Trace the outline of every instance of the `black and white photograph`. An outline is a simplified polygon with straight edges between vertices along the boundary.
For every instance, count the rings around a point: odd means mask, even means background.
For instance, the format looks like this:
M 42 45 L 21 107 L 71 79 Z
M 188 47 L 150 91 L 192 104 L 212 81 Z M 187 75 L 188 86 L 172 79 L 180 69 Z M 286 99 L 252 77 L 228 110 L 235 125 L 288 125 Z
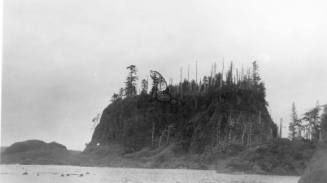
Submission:
M 327 183 L 327 1 L 323 0 L 0 0 L 1 27 L 1 84 L 0 183 Z

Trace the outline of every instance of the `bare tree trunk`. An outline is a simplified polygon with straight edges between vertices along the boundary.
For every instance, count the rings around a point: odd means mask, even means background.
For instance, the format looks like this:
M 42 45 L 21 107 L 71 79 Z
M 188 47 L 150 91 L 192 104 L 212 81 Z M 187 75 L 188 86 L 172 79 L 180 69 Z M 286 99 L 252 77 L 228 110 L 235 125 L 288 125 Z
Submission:
M 242 143 L 243 146 L 244 144 L 244 139 L 246 131 L 246 124 L 243 124 L 242 135 L 241 139 Z
M 220 130 L 221 116 L 216 126 L 216 136 L 217 134 L 216 138 L 217 142 L 216 143 L 218 147 L 220 143 Z
M 188 63 L 188 81 L 190 81 L 189 75 L 190 73 L 190 65 Z
M 196 84 L 198 84 L 198 62 L 196 60 Z
M 170 133 L 170 129 L 168 125 L 167 130 L 167 146 L 169 143 Z
M 258 118 L 259 128 L 262 129 L 263 129 L 264 129 L 262 123 L 262 117 L 261 112 L 259 109 Z M 256 136 L 256 142 L 262 143 L 264 141 L 263 138 L 259 138 L 259 136 L 258 135 L 261 135 L 262 133 L 266 133 L 262 130 L 260 132 L 260 133 Z
M 280 129 L 279 135 L 280 133 L 280 138 L 282 138 L 283 122 L 283 118 L 281 118 L 280 121 L 280 128 L 279 131 Z
M 228 139 L 228 143 L 230 143 L 232 138 L 232 129 L 230 125 L 229 130 Z
M 252 140 L 253 134 L 253 126 L 251 123 L 250 130 L 250 145 L 254 144 L 253 143 L 253 138 Z
M 228 142 L 229 144 L 232 138 L 232 121 L 231 112 L 229 113 L 228 122 L 229 127 L 228 138 Z
M 248 126 L 248 128 L 247 132 L 248 130 L 247 139 L 247 145 L 250 146 L 251 144 L 252 129 L 252 124 L 250 123 Z
M 159 138 L 159 142 L 158 146 L 160 149 L 161 145 L 162 139 L 163 134 L 162 132 Z
M 198 98 L 196 96 L 195 101 L 195 110 L 199 109 L 198 108 Z
M 156 123 L 152 122 L 152 134 L 151 141 L 152 147 L 154 147 L 154 143 L 155 129 L 155 124 Z

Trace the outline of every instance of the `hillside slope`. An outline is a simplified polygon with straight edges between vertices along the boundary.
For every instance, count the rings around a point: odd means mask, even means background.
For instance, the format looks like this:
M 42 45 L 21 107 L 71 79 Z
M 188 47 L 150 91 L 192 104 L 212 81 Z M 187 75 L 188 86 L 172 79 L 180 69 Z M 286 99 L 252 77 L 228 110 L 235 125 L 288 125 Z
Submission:
M 139 150 L 147 146 L 156 147 L 173 142 L 180 145 L 181 148 L 187 152 L 196 153 L 202 153 L 211 148 L 218 147 L 222 149 L 228 144 L 233 143 L 241 145 L 248 145 L 264 143 L 276 136 L 276 126 L 271 119 L 270 115 L 267 110 L 264 99 L 258 99 L 249 91 L 239 91 L 235 93 L 226 91 L 222 94 L 224 102 L 219 102 L 218 96 L 207 97 L 197 96 L 183 96 L 175 106 L 169 103 L 162 103 L 154 100 L 148 95 L 142 95 L 123 99 L 109 105 L 103 112 L 99 123 L 95 129 L 91 141 L 84 152 L 89 152 L 98 147 L 112 143 L 120 143 L 126 148 L 126 152 L 131 152 Z
M 326 104 L 323 110 L 325 110 L 324 111 L 321 117 L 321 136 L 318 147 L 316 152 L 313 156 L 310 162 L 300 180 L 299 183 L 326 183 L 327 181 L 327 173 L 326 175 L 327 169 L 327 106 Z
M 77 162 L 77 159 L 68 151 L 66 147 L 62 145 L 55 142 L 48 143 L 38 140 L 26 140 L 28 141 L 18 142 L 6 148 L 1 154 L 1 164 L 10 164 L 14 163 L 25 164 L 73 164 Z
M 264 88 L 262 84 L 256 84 L 246 87 L 234 84 L 213 88 L 209 87 L 201 92 L 194 92 L 185 90 L 183 94 L 176 92 L 174 96 L 176 100 L 175 104 L 159 101 L 150 94 L 145 93 L 120 99 L 113 102 L 104 109 L 99 123 L 95 129 L 91 141 L 83 152 L 84 155 L 96 155 L 90 162 L 104 164 L 112 166 L 124 166 L 124 163 L 113 162 L 114 158 L 133 167 L 191 168 L 212 169 L 221 167 L 216 163 L 217 158 L 229 158 L 250 147 L 267 143 L 274 139 L 277 134 L 277 128 L 270 116 L 265 99 Z M 172 86 L 170 91 L 179 91 Z M 223 160 L 221 165 L 225 167 Z

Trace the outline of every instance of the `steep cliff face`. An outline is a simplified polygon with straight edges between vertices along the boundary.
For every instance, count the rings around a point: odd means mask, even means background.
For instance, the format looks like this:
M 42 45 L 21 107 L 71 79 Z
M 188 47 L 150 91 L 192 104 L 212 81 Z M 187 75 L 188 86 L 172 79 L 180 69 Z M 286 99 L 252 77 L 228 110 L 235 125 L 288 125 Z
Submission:
M 158 148 L 158 147 L 174 143 L 179 150 L 189 153 L 199 154 L 214 150 L 224 150 L 231 144 L 235 144 L 243 147 L 250 145 L 263 143 L 275 137 L 277 132 L 277 127 L 273 122 L 266 107 L 266 102 L 263 95 L 253 90 L 242 90 L 226 89 L 219 92 L 211 93 L 204 95 L 189 95 L 177 96 L 178 100 L 177 104 L 165 103 L 156 101 L 149 95 L 145 94 L 132 97 L 128 97 L 114 102 L 104 109 L 99 123 L 96 127 L 91 140 L 84 152 L 90 152 L 95 151 L 101 147 L 112 144 L 120 144 L 124 149 L 125 153 L 134 152 L 146 147 Z

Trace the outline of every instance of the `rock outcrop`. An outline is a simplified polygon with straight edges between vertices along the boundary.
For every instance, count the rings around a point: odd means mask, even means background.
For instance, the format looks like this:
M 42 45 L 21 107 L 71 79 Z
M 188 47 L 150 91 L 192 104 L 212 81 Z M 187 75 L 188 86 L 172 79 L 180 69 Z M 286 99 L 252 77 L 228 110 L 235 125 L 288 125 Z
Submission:
M 266 102 L 263 95 L 256 93 L 256 90 L 242 89 L 235 90 L 227 88 L 220 92 L 209 94 L 205 96 L 197 95 L 185 95 L 177 100 L 177 104 L 159 102 L 151 98 L 151 95 L 140 95 L 132 97 L 128 97 L 114 102 L 104 109 L 99 123 L 96 127 L 91 140 L 84 151 L 84 153 L 96 153 L 97 149 L 102 151 L 104 146 L 112 144 L 121 144 L 124 149 L 123 154 L 136 152 L 147 147 L 156 148 L 174 143 L 177 150 L 176 151 L 193 154 L 199 154 L 210 153 L 217 150 L 227 152 L 230 144 L 234 144 L 245 147 L 249 145 L 261 144 L 269 141 L 276 137 L 277 132 L 277 128 L 271 118 L 266 106 Z

